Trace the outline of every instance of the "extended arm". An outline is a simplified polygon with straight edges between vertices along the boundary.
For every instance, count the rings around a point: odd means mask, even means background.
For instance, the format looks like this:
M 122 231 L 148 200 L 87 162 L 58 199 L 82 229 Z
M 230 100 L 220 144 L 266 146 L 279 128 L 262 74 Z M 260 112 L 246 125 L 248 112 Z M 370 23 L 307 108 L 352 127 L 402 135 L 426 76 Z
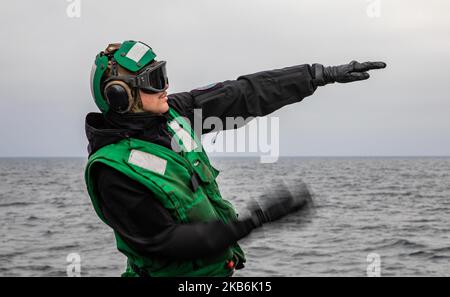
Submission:
M 229 80 L 187 92 L 169 95 L 169 104 L 193 123 L 194 119 L 202 121 L 206 118 L 212 116 L 219 117 L 225 130 L 237 127 L 225 127 L 225 117 L 240 117 L 247 118 L 267 115 L 286 105 L 301 101 L 304 98 L 313 94 L 317 87 L 336 82 L 343 83 L 365 80 L 370 77 L 368 70 L 381 69 L 386 67 L 385 62 L 369 62 L 359 63 L 353 60 L 351 63 L 337 66 L 330 66 L 326 67 L 320 64 L 294 66 L 281 69 L 260 72 L 241 76 L 236 80 Z M 194 114 L 194 109 L 202 109 L 202 118 Z M 209 133 L 211 128 L 203 128 L 202 133 Z
M 187 92 L 172 94 L 169 97 L 169 104 L 192 122 L 194 119 L 194 109 L 202 109 L 202 120 L 208 117 L 214 116 L 220 118 L 224 124 L 227 117 L 240 117 L 247 118 L 267 115 L 286 105 L 301 101 L 304 98 L 314 93 L 316 87 L 313 83 L 313 79 L 310 65 L 301 65 L 280 69 L 260 72 L 252 74 L 240 76 L 237 80 L 229 80 Z M 207 133 L 211 131 L 210 129 L 203 129 L 202 133 Z

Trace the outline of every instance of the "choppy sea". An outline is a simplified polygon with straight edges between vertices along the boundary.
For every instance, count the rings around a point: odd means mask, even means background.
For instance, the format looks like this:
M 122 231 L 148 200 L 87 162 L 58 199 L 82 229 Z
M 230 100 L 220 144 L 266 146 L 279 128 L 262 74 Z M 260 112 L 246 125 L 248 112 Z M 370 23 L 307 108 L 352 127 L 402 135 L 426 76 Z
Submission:
M 235 276 L 365 276 L 379 263 L 380 276 L 450 276 L 450 158 L 283 158 L 272 164 L 261 164 L 257 158 L 212 158 L 213 165 L 221 171 L 218 180 L 223 197 L 233 202 L 238 211 L 244 210 L 249 200 L 256 199 L 273 183 L 274 178 L 301 177 L 314 193 L 314 211 L 305 218 L 295 215 L 256 231 L 240 242 L 247 255 L 246 268 L 237 272 Z M 98 219 L 89 201 L 83 178 L 83 171 L 86 160 L 81 158 L 0 158 L 0 276 L 66 276 L 69 254 L 76 253 L 80 256 L 81 276 L 119 276 L 125 265 L 126 258 L 116 250 L 112 231 Z

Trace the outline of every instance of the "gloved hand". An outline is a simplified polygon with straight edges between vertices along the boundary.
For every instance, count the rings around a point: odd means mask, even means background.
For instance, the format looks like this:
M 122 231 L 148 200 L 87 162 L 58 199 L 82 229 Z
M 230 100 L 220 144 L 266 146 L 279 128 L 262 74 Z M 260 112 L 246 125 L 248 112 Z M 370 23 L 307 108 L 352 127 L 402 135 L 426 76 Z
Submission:
M 253 222 L 255 228 L 267 223 L 273 222 L 282 218 L 288 215 L 304 209 L 312 204 L 312 196 L 308 188 L 305 185 L 296 195 L 292 195 L 289 191 L 284 191 L 280 193 L 271 199 L 262 207 L 258 204 L 253 204 L 248 207 L 250 211 L 250 215 Z
M 382 69 L 386 67 L 386 63 L 382 62 L 368 62 L 360 63 L 356 61 L 353 61 L 348 64 L 336 66 L 331 66 L 325 67 L 320 64 L 314 64 L 312 65 L 314 76 L 313 82 L 317 86 L 322 86 L 331 83 L 337 82 L 341 83 L 345 83 L 369 79 L 370 75 L 366 71 L 377 69 Z

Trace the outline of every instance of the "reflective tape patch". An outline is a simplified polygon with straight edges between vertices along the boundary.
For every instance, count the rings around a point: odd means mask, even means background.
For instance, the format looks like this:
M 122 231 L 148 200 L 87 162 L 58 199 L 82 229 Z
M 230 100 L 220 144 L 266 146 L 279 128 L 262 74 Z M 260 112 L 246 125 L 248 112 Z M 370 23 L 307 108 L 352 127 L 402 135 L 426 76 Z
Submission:
M 195 95 L 193 96 L 196 96 L 213 91 L 221 88 L 224 86 L 223 83 L 212 83 L 214 84 L 210 84 L 190 91 Z
M 167 164 L 167 160 L 161 158 L 152 154 L 144 152 L 137 150 L 132 150 L 129 157 L 128 162 L 129 163 L 148 170 L 164 175 L 166 168 Z
M 97 68 L 97 65 L 94 63 L 91 69 L 90 78 L 90 87 L 91 93 L 93 98 L 95 98 L 94 85 L 94 79 Z
M 182 129 L 182 128 L 177 121 L 173 120 L 169 123 L 169 126 L 176 132 L 181 129 Z
M 217 85 L 219 84 L 217 83 L 213 83 L 202 87 L 194 89 L 194 90 L 201 91 L 207 90 L 212 88 L 216 86 Z
M 169 125 L 175 132 L 175 133 L 179 139 L 180 138 L 187 152 L 189 152 L 197 148 L 198 146 L 194 139 L 191 136 L 188 132 L 181 127 L 177 121 L 174 120 L 169 123 Z
M 146 45 L 139 42 L 138 42 L 133 45 L 133 46 L 128 52 L 126 56 L 128 58 L 136 62 L 137 63 L 147 52 L 147 51 L 151 49 Z

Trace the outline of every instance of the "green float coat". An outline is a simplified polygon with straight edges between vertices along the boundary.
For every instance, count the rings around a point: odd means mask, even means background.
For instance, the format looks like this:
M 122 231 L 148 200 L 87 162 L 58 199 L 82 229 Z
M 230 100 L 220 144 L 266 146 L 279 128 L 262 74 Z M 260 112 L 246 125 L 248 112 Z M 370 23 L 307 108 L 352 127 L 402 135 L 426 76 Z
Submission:
M 168 129 L 181 149 L 180 154 L 165 147 L 149 142 L 133 138 L 127 138 L 115 143 L 103 147 L 89 157 L 85 172 L 85 179 L 89 195 L 98 216 L 107 223 L 101 211 L 92 173 L 93 165 L 98 162 L 108 165 L 147 187 L 169 212 L 177 223 L 204 222 L 215 220 L 226 222 L 237 219 L 235 211 L 232 205 L 221 197 L 219 189 L 215 179 L 219 172 L 211 165 L 207 156 L 190 125 L 172 109 L 169 109 Z M 125 254 L 128 259 L 128 267 L 123 276 L 134 276 L 135 274 L 130 267 L 131 263 L 153 276 L 228 276 L 231 272 L 226 264 L 230 259 L 245 263 L 245 256 L 239 245 L 235 244 L 218 256 L 188 261 L 179 261 L 159 257 L 145 256 L 136 251 L 124 242 L 119 234 L 115 232 L 116 241 L 118 250 Z M 194 192 L 191 186 L 191 178 L 195 172 L 201 181 L 199 186 Z

